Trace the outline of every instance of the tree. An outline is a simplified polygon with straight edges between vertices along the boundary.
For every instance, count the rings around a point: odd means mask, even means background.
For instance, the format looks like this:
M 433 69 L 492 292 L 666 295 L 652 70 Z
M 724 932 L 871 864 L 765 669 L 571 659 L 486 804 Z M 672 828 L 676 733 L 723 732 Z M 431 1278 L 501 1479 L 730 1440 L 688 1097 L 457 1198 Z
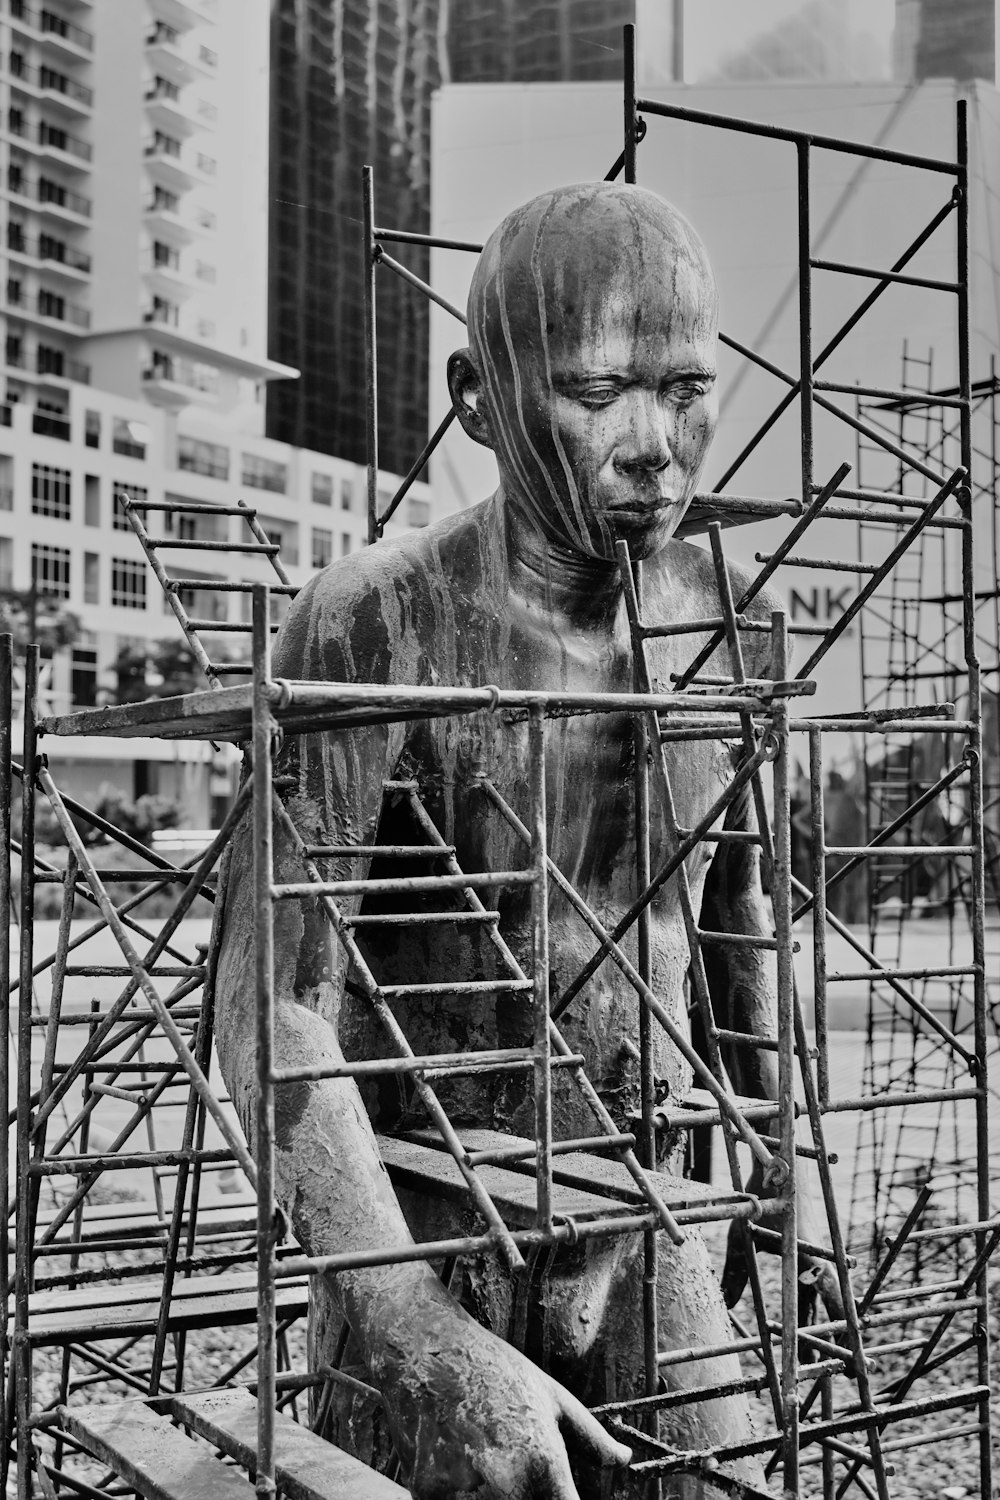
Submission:
M 178 695 L 196 690 L 205 686 L 200 670 L 185 643 L 171 638 L 155 642 L 134 642 L 120 648 L 115 661 L 116 687 L 112 692 L 112 701 L 120 704 Z
M 13 636 L 15 655 L 22 656 L 28 644 L 38 644 L 46 656 L 72 645 L 79 635 L 80 625 L 78 617 L 71 611 L 64 609 L 60 600 L 33 585 L 27 589 L 0 589 L 0 634 L 9 633 Z

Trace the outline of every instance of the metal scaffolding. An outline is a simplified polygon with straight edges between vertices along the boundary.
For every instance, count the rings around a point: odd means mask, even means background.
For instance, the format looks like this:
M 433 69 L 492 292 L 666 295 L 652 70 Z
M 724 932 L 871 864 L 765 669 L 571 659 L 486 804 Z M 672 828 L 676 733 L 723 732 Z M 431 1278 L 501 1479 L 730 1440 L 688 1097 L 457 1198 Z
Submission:
M 673 119 L 767 138 L 794 160 L 798 195 L 799 363 L 788 372 L 727 337 L 723 340 L 785 388 L 774 412 L 713 492 L 697 496 L 683 534 L 709 533 L 719 613 L 675 626 L 644 615 L 641 566 L 619 557 L 634 663 L 634 691 L 616 694 L 275 681 L 270 670 L 272 594 L 293 591 L 276 561 L 276 582 L 239 585 L 252 600 L 250 682 L 226 688 L 198 636 L 216 624 L 191 618 L 159 554 L 180 539 L 149 537 L 145 502 L 125 509 L 211 688 L 180 698 L 39 718 L 36 652 L 29 654 L 21 765 L 10 757 L 10 638 L 0 659 L 0 815 L 20 870 L 20 958 L 3 1000 L 17 1028 L 16 1070 L 1 1077 L 16 1148 L 3 1450 L 18 1496 L 194 1493 L 339 1496 L 363 1466 L 314 1436 L 296 1400 L 312 1391 L 319 1425 L 338 1385 L 379 1396 L 335 1364 L 312 1368 L 295 1336 L 312 1276 L 419 1257 L 442 1264 L 446 1281 L 465 1258 L 499 1257 L 516 1276 L 530 1251 L 609 1236 L 642 1237 L 646 1271 L 635 1395 L 594 1409 L 634 1450 L 632 1470 L 654 1497 L 671 1475 L 702 1475 L 725 1493 L 754 1494 L 726 1465 L 756 1453 L 789 1494 L 893 1496 L 892 1452 L 924 1443 L 978 1444 L 982 1495 L 991 1495 L 988 1268 L 1000 1236 L 990 1205 L 982 728 L 975 593 L 968 333 L 967 141 L 960 102 L 955 160 L 932 159 L 704 113 L 635 96 L 633 32 L 627 33 L 624 148 L 609 176 L 635 181 L 638 143 Z M 485 780 L 482 817 L 504 821 L 524 855 L 512 868 L 470 873 L 433 821 L 418 782 L 389 781 L 384 790 L 409 821 L 407 840 L 348 846 L 297 831 L 274 786 L 277 737 L 412 719 L 501 714 L 523 725 L 530 775 L 517 806 Z M 448 1240 L 315 1257 L 295 1245 L 274 1196 L 274 1087 L 294 1080 L 395 1075 L 410 1082 L 434 1130 L 379 1140 L 388 1171 L 432 1196 L 465 1197 L 476 1231 Z M 934 849 L 943 866 L 961 870 L 969 956 L 916 973 L 902 951 L 888 959 L 830 911 L 829 892 L 860 868 L 926 857 L 912 831 L 927 799 L 921 791 L 856 845 L 830 844 L 824 806 L 826 740 L 849 732 L 882 745 L 922 740 L 941 747 L 936 784 L 961 785 L 967 810 L 960 837 Z M 954 217 L 958 462 L 948 468 L 854 408 L 858 389 L 817 377 L 826 358 L 892 283 L 941 288 L 905 269 L 924 243 Z M 247 747 L 252 774 L 203 854 L 176 866 L 65 797 L 39 751 L 46 735 L 225 740 Z M 610 931 L 549 854 L 544 774 L 550 720 L 576 714 L 624 716 L 633 723 L 638 834 L 633 902 Z M 947 609 L 961 617 L 953 702 L 905 697 L 835 717 L 808 713 L 815 669 L 852 623 L 879 607 L 915 548 L 928 538 L 952 549 L 961 580 Z M 925 1221 L 929 1183 L 894 1204 L 891 1238 L 873 1267 L 856 1267 L 841 1219 L 850 1188 L 828 1139 L 839 1117 L 894 1119 L 939 1103 L 967 1114 L 975 1159 L 973 1214 Z M 478 925 L 494 951 L 497 975 L 433 981 L 435 994 L 517 994 L 531 1002 L 532 1042 L 522 1048 L 415 1055 L 394 1007 L 417 988 L 382 974 L 358 934 L 388 923 Z M 770 1041 L 719 1026 L 708 989 L 704 955 L 735 935 L 706 929 L 688 885 L 687 858 L 727 839 L 726 810 L 749 796 L 774 932 L 753 942 L 776 953 L 779 1033 Z M 276 903 L 317 900 L 386 1039 L 383 1057 L 294 1069 L 273 1066 L 273 928 Z M 213 984 L 218 939 L 194 951 L 183 929 L 196 901 L 212 904 L 219 859 L 243 817 L 253 818 L 258 1101 L 252 1154 L 212 1069 Z M 942 177 L 951 189 L 939 212 L 888 271 L 813 259 L 810 249 L 810 160 L 831 150 Z M 720 1347 L 660 1348 L 654 1276 L 659 1242 L 711 1224 L 738 1225 L 749 1266 L 749 1312 L 733 1314 L 743 1374 L 719 1386 L 698 1378 Z M 887 988 L 914 1032 L 955 1063 L 943 1082 L 914 1073 L 889 1090 L 842 1090 L 832 1061 L 826 987 L 858 977 Z M 641 1108 L 626 1133 L 612 1119 L 558 1024 L 567 1005 L 606 961 L 615 965 L 639 998 Z M 782 566 L 825 565 L 800 550 L 818 518 L 867 535 L 856 595 L 830 630 L 756 620 L 746 610 Z M 378 274 L 397 273 L 440 303 L 443 299 L 384 251 L 386 242 L 479 248 L 377 226 L 371 173 L 365 178 L 369 428 L 369 539 L 376 541 L 451 420 L 443 422 L 385 509 L 378 512 L 375 336 Z M 535 1133 L 525 1139 L 463 1129 L 450 1120 L 436 1086 L 443 1078 L 505 1070 L 532 1077 Z M 679 895 L 704 1046 L 696 1049 L 655 992 L 644 934 L 657 895 L 672 881 Z M 846 463 L 823 480 L 813 471 L 814 422 L 836 419 L 927 481 L 926 489 L 849 487 Z M 660 1414 L 738 1391 L 760 1397 L 760 1433 L 724 1447 L 680 1452 L 665 1439 Z M 695 828 L 679 825 L 671 782 L 671 745 L 702 739 L 737 741 L 741 753 L 728 784 Z M 801 496 L 794 500 L 736 495 L 727 486 L 776 419 L 792 407 L 801 426 Z M 873 288 L 825 348 L 813 349 L 812 280 L 816 269 L 868 278 Z M 656 1169 L 661 1132 L 713 1132 L 724 1151 L 727 1182 L 695 1182 Z M 752 585 L 735 598 L 722 529 L 767 517 L 788 527 Z M 592 937 L 592 957 L 559 994 L 550 993 L 548 917 L 564 906 Z M 777 1105 L 736 1095 L 722 1060 L 724 1049 L 766 1046 L 778 1053 Z M 799 1255 L 832 1264 L 845 1307 L 842 1320 L 800 1321 Z M 792 874 L 792 768 L 800 745 L 809 768 L 810 879 Z M 554 1073 L 567 1074 L 594 1120 L 586 1138 L 553 1139 L 551 1102 Z M 669 634 L 691 636 L 692 660 L 667 693 L 652 690 L 645 644 Z M 653 1042 L 664 1032 L 696 1076 L 688 1098 L 662 1101 L 654 1085 Z M 520 887 L 531 901 L 531 965 L 519 962 L 504 936 L 499 895 Z M 226 1372 L 200 1381 L 194 1351 L 200 1330 L 245 1329 Z M 816 1171 L 824 1213 L 822 1244 L 798 1236 L 795 1165 Z M 947 1281 L 913 1278 L 913 1248 L 939 1239 L 961 1245 L 960 1271 Z M 404 857 L 422 873 L 330 879 L 329 860 Z M 39 805 L 51 810 L 68 851 L 64 869 L 40 859 L 34 829 Z M 54 950 L 36 953 L 38 892 L 62 888 Z M 932 977 L 960 996 L 969 1025 L 950 1024 L 919 988 Z M 796 944 L 812 956 L 815 1016 L 801 1006 L 792 964 Z M 770 641 L 770 673 L 748 679 L 742 646 L 762 629 Z M 132 1203 L 109 1190 L 121 1168 L 149 1173 L 149 1199 Z M 296 853 L 299 878 L 277 882 L 271 854 L 275 829 Z M 257 1204 L 209 1192 L 213 1175 L 240 1170 Z M 129 851 L 128 867 L 98 866 L 88 828 Z M 856 955 L 856 974 L 829 971 L 828 931 Z M 225 545 L 268 559 L 277 555 L 249 511 L 250 539 Z M 883 1385 L 875 1372 L 879 1351 L 907 1358 L 904 1374 Z M 742 1186 L 747 1158 L 763 1171 L 773 1195 L 759 1198 Z M 393 896 L 397 908 L 346 913 L 346 899 Z M 650 845 L 650 809 L 666 824 L 666 858 Z M 367 1495 L 403 1494 L 392 1478 L 369 1473 Z M 21 839 L 10 842 L 14 782 L 21 787 Z M 789 634 L 805 636 L 804 664 L 791 675 Z M 770 1279 L 757 1251 L 780 1249 L 780 1281 Z M 103 936 L 115 957 L 86 958 L 86 945 Z M 73 929 L 77 902 L 95 911 L 83 935 Z M 165 891 L 176 894 L 164 917 L 144 912 Z M 3 900 L 13 893 L 9 852 L 0 868 Z M 907 392 L 859 392 L 884 403 Z
M 971 612 L 982 662 L 984 723 L 983 792 L 985 984 L 990 1054 L 997 1053 L 1000 958 L 1000 871 L 997 866 L 997 815 L 1000 804 L 1000 774 L 995 711 L 1000 645 L 997 512 L 999 385 L 993 358 L 989 374 L 971 385 L 971 489 L 978 555 L 972 598 L 966 599 L 955 585 L 960 574 L 957 539 L 924 532 L 877 608 L 862 617 L 859 635 L 862 703 L 873 711 L 922 700 L 964 702 L 967 693 L 963 630 L 966 612 Z M 976 1019 L 959 971 L 970 955 L 973 893 L 968 865 L 937 857 L 936 848 L 966 838 L 972 813 L 964 778 L 951 770 L 964 747 L 941 738 L 885 736 L 876 746 L 867 741 L 855 788 L 866 815 L 868 839 L 882 832 L 889 846 L 885 859 L 870 869 L 867 902 L 868 942 L 885 965 L 899 965 L 903 951 L 927 946 L 931 933 L 947 968 L 914 977 L 921 1000 L 955 1034 L 971 1039 Z M 868 1236 L 872 1252 L 924 1183 L 934 1186 L 925 1219 L 974 1217 L 977 1165 L 970 1153 L 960 1108 L 947 1096 L 933 1108 L 887 1117 L 874 1112 L 858 1120 L 858 1164 L 850 1215 L 859 1247 Z M 858 402 L 858 413 L 926 464 L 945 466 L 960 459 L 962 409 L 957 389 L 935 387 L 933 352 L 919 359 L 904 342 L 901 386 L 908 394 L 891 401 Z M 871 985 L 868 996 L 865 1091 L 872 1094 L 916 1084 L 953 1087 L 966 1069 L 955 1053 L 941 1048 L 887 986 Z M 927 480 L 859 435 L 856 466 L 871 487 L 887 482 L 926 498 Z M 914 802 L 921 804 L 913 820 L 925 858 L 895 858 L 891 824 Z M 859 521 L 858 556 L 863 563 L 878 540 Z M 957 1269 L 959 1244 L 945 1242 L 929 1248 Z

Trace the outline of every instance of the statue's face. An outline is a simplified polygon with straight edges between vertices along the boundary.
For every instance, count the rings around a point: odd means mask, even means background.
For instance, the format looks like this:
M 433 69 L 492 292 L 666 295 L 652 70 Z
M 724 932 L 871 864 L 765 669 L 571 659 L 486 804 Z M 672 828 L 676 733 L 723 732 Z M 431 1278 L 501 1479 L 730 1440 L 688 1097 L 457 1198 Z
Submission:
M 509 439 L 526 467 L 532 450 L 543 458 L 558 494 L 553 497 L 532 484 L 530 496 L 541 505 L 545 532 L 576 550 L 605 558 L 614 557 L 614 542 L 626 539 L 633 557 L 651 556 L 670 539 L 690 503 L 715 430 L 718 412 L 713 328 L 702 316 L 696 287 L 673 288 L 653 266 L 638 278 L 620 277 L 604 288 L 594 287 L 576 317 L 557 321 L 542 357 L 525 360 L 520 405 L 522 417 Z
M 484 396 L 508 508 L 541 529 L 552 542 L 587 556 L 613 560 L 615 541 L 626 540 L 633 557 L 651 556 L 670 539 L 690 503 L 716 427 L 716 295 L 704 255 L 686 224 L 680 231 L 664 206 L 645 194 L 635 215 L 628 197 L 600 195 L 588 201 L 582 220 L 569 214 L 559 233 L 532 225 L 526 253 L 524 232 L 499 267 L 490 289 L 496 303 L 484 309 L 479 344 Z

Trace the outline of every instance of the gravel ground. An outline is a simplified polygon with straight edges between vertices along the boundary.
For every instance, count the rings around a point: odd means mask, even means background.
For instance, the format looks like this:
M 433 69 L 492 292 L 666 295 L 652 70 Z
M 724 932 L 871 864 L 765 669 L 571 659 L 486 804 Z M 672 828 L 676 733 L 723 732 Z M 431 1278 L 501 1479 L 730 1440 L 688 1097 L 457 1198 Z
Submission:
M 929 1443 L 891 1455 L 896 1471 L 888 1486 L 893 1500 L 960 1499 L 960 1495 L 979 1496 L 977 1441 L 969 1436 L 946 1441 L 936 1437 Z M 184 1384 L 189 1390 L 214 1384 L 253 1343 L 252 1330 L 211 1329 L 189 1335 L 184 1352 Z M 846 1116 L 831 1116 L 829 1146 L 840 1153 L 836 1191 L 848 1202 L 856 1169 L 855 1124 Z M 913 1394 L 927 1394 L 976 1383 L 975 1352 L 967 1351 L 925 1379 Z M 835 1092 L 854 1092 L 860 1079 L 861 1036 L 844 1031 L 837 1042 Z M 43 1352 L 36 1359 L 35 1405 L 41 1407 L 57 1397 L 62 1356 Z M 904 1375 L 915 1354 L 882 1354 L 872 1378 L 876 1390 L 883 1390 Z M 893 1429 L 891 1436 L 938 1434 L 960 1422 L 963 1413 L 946 1413 Z M 102 1114 L 96 1117 L 92 1145 L 99 1149 L 112 1139 L 118 1122 L 116 1101 L 110 1099 L 101 1105 Z M 140 1393 L 122 1382 L 102 1382 L 91 1388 L 94 1400 L 115 1399 Z M 304 1331 L 297 1329 L 289 1337 L 289 1357 L 293 1368 L 305 1369 Z M 113 1257 L 119 1269 L 139 1268 L 151 1258 L 145 1251 L 130 1251 Z M 764 1257 L 761 1264 L 769 1298 L 777 1292 L 777 1261 Z M 804 1494 L 821 1493 L 815 1469 L 805 1469 Z M 904 1290 L 910 1267 L 900 1265 L 890 1290 Z M 968 1314 L 964 1325 L 945 1340 L 946 1347 L 967 1335 Z M 148 1358 L 148 1346 L 134 1350 L 135 1363 L 141 1366 Z M 135 1193 L 116 1193 L 116 1197 L 149 1197 L 148 1185 Z M 97 1465 L 89 1465 L 86 1472 L 92 1483 L 101 1475 Z M 994 1336 L 1000 1333 L 1000 1324 L 994 1312 L 991 1321 Z M 757 1373 L 752 1359 L 745 1358 L 746 1374 Z M 851 1388 L 847 1380 L 839 1380 L 845 1401 Z M 761 1427 L 769 1426 L 767 1408 L 761 1408 Z M 252 1378 L 253 1366 L 250 1362 L 239 1378 Z M 207 922 L 198 927 L 196 937 L 207 936 Z M 48 998 L 40 985 L 39 1001 L 43 1010 Z M 859 1272 L 856 1285 L 863 1288 L 867 1279 Z M 772 1482 L 775 1493 L 781 1493 L 777 1475 Z M 739 1316 L 751 1317 L 746 1305 Z M 929 1274 L 925 1269 L 920 1279 L 926 1283 Z M 82 1265 L 96 1269 L 93 1259 Z M 940 1280 L 953 1274 L 944 1270 Z M 864 1493 L 855 1486 L 851 1494 Z
M 892 1500 L 959 1500 L 980 1495 L 978 1444 L 973 1436 L 945 1438 L 946 1430 L 968 1420 L 967 1413 L 951 1411 L 893 1426 L 889 1439 L 931 1435 L 928 1442 L 892 1453 L 889 1460 L 895 1469 L 888 1482 Z M 242 1355 L 249 1355 L 253 1346 L 253 1329 L 208 1329 L 188 1335 L 184 1352 L 184 1385 L 189 1390 L 214 1385 Z M 912 1395 L 931 1395 L 976 1383 L 975 1353 L 970 1349 L 922 1380 Z M 55 1351 L 41 1351 L 35 1363 L 35 1405 L 42 1408 L 57 1398 L 62 1357 Z M 872 1372 L 874 1390 L 882 1392 L 905 1375 L 915 1356 L 915 1352 L 880 1354 Z M 298 1326 L 288 1335 L 286 1353 L 292 1369 L 306 1368 L 304 1328 Z M 764 1256 L 760 1262 L 765 1295 L 770 1306 L 778 1298 L 778 1265 L 777 1258 Z M 125 1382 L 103 1381 L 92 1389 L 95 1401 L 112 1400 L 139 1394 Z M 142 1267 L 153 1252 L 134 1251 L 106 1258 L 108 1267 Z M 75 1459 L 71 1470 L 90 1484 L 99 1484 L 104 1471 L 99 1464 Z M 801 1491 L 804 1497 L 818 1497 L 822 1492 L 818 1467 L 804 1466 Z M 770 1407 L 765 1397 L 756 1402 L 755 1418 L 759 1432 L 773 1431 Z M 836 1406 L 849 1403 L 855 1386 L 843 1377 L 834 1383 Z M 942 1349 L 958 1343 L 969 1330 L 967 1321 L 942 1342 Z M 891 1284 L 892 1291 L 905 1287 L 911 1269 L 903 1264 Z M 939 1269 L 924 1269 L 923 1282 L 930 1276 L 948 1280 L 953 1268 L 942 1264 Z M 736 1311 L 741 1321 L 752 1324 L 752 1312 L 747 1298 Z M 130 1356 L 138 1367 L 146 1364 L 149 1341 Z M 994 1310 L 991 1321 L 994 1340 L 1000 1333 L 1000 1319 Z M 744 1356 L 744 1368 L 748 1375 L 760 1367 L 748 1356 Z M 238 1378 L 253 1379 L 254 1365 L 250 1360 Z M 782 1493 L 778 1474 L 770 1479 L 774 1495 Z M 901 1336 L 894 1330 L 882 1334 L 882 1342 Z M 863 1495 L 865 1490 L 852 1486 L 850 1496 Z M 716 1234 L 713 1251 L 719 1250 L 721 1235 Z M 305 1418 L 305 1402 L 300 1401 L 300 1415 Z M 47 1441 L 42 1449 L 52 1452 Z M 862 1472 L 870 1481 L 870 1470 Z

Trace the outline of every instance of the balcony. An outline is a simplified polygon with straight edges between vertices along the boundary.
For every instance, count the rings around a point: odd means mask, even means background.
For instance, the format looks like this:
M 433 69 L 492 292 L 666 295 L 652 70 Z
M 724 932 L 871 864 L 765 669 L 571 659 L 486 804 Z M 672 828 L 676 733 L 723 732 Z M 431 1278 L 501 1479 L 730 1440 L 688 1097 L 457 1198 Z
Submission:
M 88 60 L 94 49 L 94 39 L 92 33 L 68 20 L 63 16 L 43 8 L 38 14 L 44 44 L 74 59 Z
M 48 237 L 40 237 L 37 243 L 37 258 L 44 263 L 45 270 L 57 274 L 68 274 L 74 279 L 84 276 L 89 277 L 91 270 L 91 257 L 74 246 L 53 240 Z
M 193 402 L 214 401 L 218 388 L 218 372 L 186 358 L 154 351 L 149 364 L 141 371 L 145 394 L 150 401 L 176 409 Z
M 71 426 L 69 420 L 48 412 L 36 409 L 32 416 L 32 431 L 39 435 L 44 435 L 68 442 L 71 437 Z
M 23 0 L 10 0 L 10 18 L 14 28 L 29 32 L 34 39 L 52 46 L 72 60 L 89 60 L 94 48 L 93 34 L 71 22 L 63 16 L 45 8 L 35 9 L 25 4 Z
M 68 382 L 89 385 L 91 372 L 90 366 L 79 361 L 71 359 L 59 350 L 39 348 L 36 354 L 35 371 L 42 384 L 51 384 L 61 387 Z
M 192 187 L 197 180 L 195 171 L 188 163 L 180 148 L 180 143 L 175 139 L 158 133 L 159 137 L 147 142 L 143 150 L 144 161 L 151 178 L 172 193 L 179 195 Z
M 200 108 L 196 108 L 185 99 L 181 86 L 171 80 L 158 77 L 144 95 L 144 101 L 147 117 L 153 126 L 176 136 L 186 137 L 204 128 Z
M 181 206 L 179 194 L 172 195 L 177 201 L 173 204 L 154 192 L 144 208 L 150 233 L 176 246 L 182 247 L 215 230 L 215 217 L 210 211 L 188 205 Z
M 27 296 L 20 291 L 20 283 L 7 283 L 6 307 L 13 315 L 31 320 L 37 319 L 46 323 L 56 323 L 81 332 L 89 331 L 92 316 L 88 309 L 66 302 L 64 298 L 43 290 L 36 296 Z
M 159 298 L 164 301 L 181 302 L 185 301 L 198 290 L 198 285 L 192 276 L 178 266 L 158 263 L 149 258 L 143 265 L 143 270 L 147 291 L 153 299 Z M 163 321 L 145 314 L 144 321 Z
M 17 120 L 12 111 L 7 123 L 7 131 L 26 150 L 35 156 L 49 156 L 69 170 L 88 171 L 92 157 L 92 147 L 89 142 L 44 120 L 36 124 Z
M 93 98 L 93 91 L 62 72 L 46 65 L 36 68 L 27 64 L 19 52 L 11 51 L 8 58 L 7 73 L 12 90 L 50 103 L 77 115 L 90 116 Z
M 92 208 L 91 201 L 60 183 L 46 177 L 39 177 L 36 182 L 22 179 L 19 187 L 8 181 L 9 191 L 30 199 L 40 205 L 40 211 L 58 218 L 67 218 L 74 222 L 85 223 L 90 219 Z
M 197 63 L 186 47 L 180 29 L 157 19 L 145 36 L 144 43 L 146 58 L 154 73 L 166 77 L 180 85 L 188 83 L 199 77 L 205 76 L 206 68 Z
M 90 143 L 70 132 L 52 125 L 49 121 L 41 120 L 37 128 L 37 137 L 38 145 L 43 154 L 48 155 L 70 170 L 87 171 L 90 167 L 93 153 L 93 149 Z
M 198 9 L 193 0 L 148 0 L 148 8 L 152 15 L 179 33 L 183 33 L 204 24 L 205 18 L 204 12 Z
M 7 242 L 8 254 L 33 262 L 41 263 L 47 273 L 54 274 L 65 274 L 77 283 L 91 274 L 91 257 L 73 246 L 45 235 L 30 239 L 17 231 L 19 226 L 8 223 Z

